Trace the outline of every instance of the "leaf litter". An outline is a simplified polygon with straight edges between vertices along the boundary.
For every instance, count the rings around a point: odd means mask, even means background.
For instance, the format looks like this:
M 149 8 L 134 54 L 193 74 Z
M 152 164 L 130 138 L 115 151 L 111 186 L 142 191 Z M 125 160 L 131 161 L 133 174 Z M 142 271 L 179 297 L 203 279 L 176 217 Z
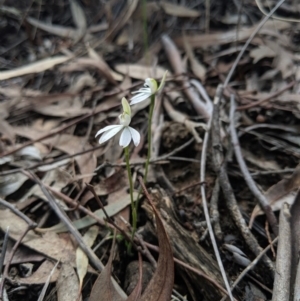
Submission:
M 273 8 L 259 0 L 239 6 L 236 1 L 176 2 L 110 1 L 106 3 L 70 0 L 63 3 L 15 3 L 9 0 L 1 9 L 5 26 L 1 40 L 0 105 L 0 196 L 39 225 L 22 239 L 12 262 L 7 260 L 15 242 L 19 240 L 27 227 L 24 219 L 4 207 L 0 208 L 1 247 L 3 234 L 9 225 L 11 245 L 3 256 L 5 266 L 10 265 L 10 282 L 6 281 L 5 288 L 13 300 L 30 299 L 76 300 L 83 299 L 102 300 L 107 295 L 95 292 L 97 285 L 93 263 L 78 246 L 77 241 L 49 207 L 48 201 L 40 187 L 29 178 L 25 171 L 32 170 L 52 194 L 59 207 L 70 220 L 70 225 L 79 230 L 88 247 L 96 246 L 93 254 L 107 265 L 99 277 L 111 300 L 215 300 L 225 293 L 218 287 L 223 285 L 205 222 L 199 186 L 199 162 L 204 145 L 217 87 L 234 67 L 231 80 L 224 91 L 220 107 L 221 144 L 225 150 L 226 170 L 245 225 L 249 226 L 258 246 L 265 249 L 276 236 L 265 224 L 266 218 L 243 178 L 239 164 L 231 153 L 229 133 L 229 98 L 233 93 L 238 106 L 235 122 L 243 157 L 258 189 L 262 191 L 276 217 L 281 209 L 284 222 L 279 224 L 280 234 L 291 226 L 293 246 L 299 246 L 299 236 L 295 234 L 299 189 L 299 76 L 298 33 L 292 21 L 300 17 L 295 1 L 288 0 L 277 10 L 275 18 L 267 21 L 254 38 L 235 68 L 234 61 L 246 41 L 255 31 L 265 12 Z M 147 77 L 162 78 L 166 69 L 169 75 L 164 89 L 157 99 L 154 114 L 155 143 L 148 188 L 152 196 L 158 188 L 162 193 L 154 214 L 156 222 L 149 216 L 154 213 L 146 209 L 144 195 L 139 202 L 138 217 L 138 238 L 130 242 L 130 200 L 128 178 L 124 168 L 124 154 L 117 137 L 106 145 L 99 146 L 94 136 L 99 129 L 114 123 L 121 111 L 120 101 L 122 97 L 131 98 L 131 92 L 139 88 Z M 221 226 L 218 244 L 227 276 L 232 283 L 240 273 L 240 265 L 249 266 L 257 255 L 242 234 L 244 230 L 236 224 L 232 209 L 225 201 L 229 191 L 214 193 L 217 180 L 212 155 L 212 146 L 208 146 L 205 185 L 208 201 L 217 203 L 218 214 L 211 213 L 212 224 Z M 265 300 L 272 298 L 274 275 L 269 263 L 276 264 L 272 253 L 268 252 L 232 293 L 236 300 L 249 299 L 249 290 Z M 131 169 L 137 197 L 139 189 L 138 176 L 142 175 L 148 146 L 146 126 L 148 121 L 147 102 L 132 107 L 133 125 L 141 132 L 141 145 L 131 152 Z M 139 267 L 146 263 L 157 267 L 146 289 L 142 285 L 143 271 L 127 278 L 126 267 L 139 258 Z M 292 261 L 291 288 L 298 297 L 296 255 L 284 256 L 279 258 Z M 130 277 L 137 278 L 139 284 L 133 294 L 127 298 L 123 292 L 124 282 L 131 283 Z M 117 228 L 117 240 L 108 257 L 110 242 L 106 235 Z M 173 286 L 173 256 L 182 261 L 176 264 L 176 273 Z M 159 254 L 145 247 L 158 242 Z M 99 197 L 98 201 L 85 185 L 91 184 Z M 287 207 L 286 203 L 292 206 L 290 223 Z M 15 266 L 18 274 L 13 281 L 12 277 Z M 28 286 L 38 288 L 29 294 Z M 130 254 L 128 243 L 134 244 Z M 193 142 L 182 148 L 193 137 Z M 212 139 L 218 134 L 210 132 Z M 285 22 L 287 11 L 290 17 Z

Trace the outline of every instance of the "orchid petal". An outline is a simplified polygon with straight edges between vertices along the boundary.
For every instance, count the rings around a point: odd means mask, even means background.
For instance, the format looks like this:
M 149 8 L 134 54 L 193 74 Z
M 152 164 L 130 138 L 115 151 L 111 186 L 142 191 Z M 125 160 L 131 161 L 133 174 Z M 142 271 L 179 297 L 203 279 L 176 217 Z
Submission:
M 131 136 L 135 146 L 138 146 L 140 142 L 140 133 L 138 131 L 131 127 L 128 127 L 129 130 L 131 134 Z
M 157 83 L 155 79 L 151 78 L 147 78 L 145 81 L 145 82 L 149 87 L 151 90 L 151 95 L 155 94 L 157 91 Z
M 117 127 L 119 127 L 119 125 L 111 125 L 107 126 L 97 132 L 95 136 L 96 137 L 102 133 L 108 131 L 109 131 L 114 128 Z
M 149 93 L 150 94 L 146 93 L 143 93 L 139 94 L 131 98 L 130 106 L 131 105 L 132 105 L 143 101 L 149 98 L 152 95 Z
M 131 116 L 127 114 L 124 112 L 123 114 L 119 115 L 119 120 L 121 125 L 126 126 L 128 126 L 130 124 L 131 120 Z
M 144 93 L 149 93 L 151 96 L 151 89 L 149 88 L 141 88 L 137 91 L 131 92 L 131 94 Z
M 99 141 L 100 145 L 101 144 L 105 142 L 114 136 L 120 131 L 123 129 L 123 125 L 115 125 L 113 128 L 105 132 L 101 137 Z
M 130 144 L 132 136 L 131 138 L 131 132 L 128 127 L 124 127 L 124 129 L 120 137 L 119 144 L 121 146 L 124 148 L 128 146 Z

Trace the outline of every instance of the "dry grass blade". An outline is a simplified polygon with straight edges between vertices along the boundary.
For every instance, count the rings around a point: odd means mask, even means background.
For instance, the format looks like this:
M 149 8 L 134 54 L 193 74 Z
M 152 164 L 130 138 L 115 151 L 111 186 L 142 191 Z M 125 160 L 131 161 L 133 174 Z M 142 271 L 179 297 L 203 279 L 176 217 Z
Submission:
M 52 57 L 44 59 L 41 60 L 12 70 L 6 71 L 1 71 L 0 74 L 0 80 L 5 80 L 16 77 L 26 75 L 26 74 L 30 74 L 42 72 L 50 69 L 59 64 L 61 64 L 71 59 L 71 57 L 65 56 L 58 56 L 56 57 Z
M 160 253 L 157 264 L 157 268 L 153 276 L 139 301 L 163 301 L 170 300 L 171 298 L 174 281 L 174 267 L 173 254 L 171 246 L 160 216 L 153 203 L 150 196 L 147 191 L 144 185 L 142 178 L 139 178 L 140 183 L 147 198 L 153 210 L 155 217 L 157 229 L 157 234 L 159 245 L 159 249 Z
M 57 267 L 59 263 L 59 261 L 58 261 L 52 270 L 45 284 L 44 285 L 42 290 L 39 296 L 38 301 L 40 301 L 44 300 L 45 295 L 49 285 L 51 278 Z

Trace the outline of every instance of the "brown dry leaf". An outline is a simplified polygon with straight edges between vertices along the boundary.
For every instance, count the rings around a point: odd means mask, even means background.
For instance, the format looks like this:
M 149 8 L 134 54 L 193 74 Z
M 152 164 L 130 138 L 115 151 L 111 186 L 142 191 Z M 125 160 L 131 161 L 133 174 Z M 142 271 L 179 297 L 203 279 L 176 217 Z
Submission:
M 283 79 L 285 79 L 293 75 L 295 70 L 294 65 L 293 56 L 292 58 L 292 53 L 280 47 L 280 49 L 278 46 L 277 51 L 278 55 L 275 61 L 274 62 L 275 68 L 281 71 Z
M 59 25 L 49 24 L 43 22 L 34 18 L 30 17 L 26 18 L 26 20 L 28 23 L 37 28 L 45 31 L 51 34 L 62 37 L 67 38 L 77 39 L 78 37 L 78 32 L 74 28 L 68 27 L 64 27 Z
M 40 285 L 46 283 L 47 279 L 48 279 L 51 272 L 55 266 L 55 264 L 51 261 L 47 259 L 48 260 L 44 261 L 34 273 L 28 277 L 24 278 L 20 278 L 18 279 L 18 283 L 22 285 Z M 50 280 L 50 282 L 56 282 L 59 276 L 60 272 L 58 269 L 55 269 Z
M 139 263 L 139 270 L 138 281 L 135 287 L 132 292 L 129 296 L 126 301 L 137 301 L 140 299 L 142 290 L 143 270 L 142 271 L 143 267 L 142 257 L 140 253 L 138 253 Z
M 77 272 L 79 280 L 79 290 L 81 293 L 83 282 L 83 280 L 87 272 L 88 266 L 88 258 L 86 254 L 84 253 L 80 247 L 78 247 L 76 251 L 76 262 Z M 96 238 L 98 234 L 98 230 L 99 230 L 98 226 L 92 226 L 92 227 L 88 229 L 88 231 L 84 234 L 83 239 L 86 245 L 90 247 L 93 245 Z
M 182 17 L 193 18 L 201 16 L 199 11 L 187 8 L 185 6 L 179 5 L 174 4 L 169 2 L 163 1 L 161 2 L 159 2 L 159 4 L 163 9 L 166 14 L 178 17 Z
M 107 81 L 115 85 L 116 85 L 116 81 L 112 75 L 108 72 L 107 68 L 107 64 L 102 60 L 97 60 L 93 58 L 81 57 L 83 58 L 78 58 L 76 59 L 66 66 L 63 66 L 63 67 L 59 69 L 63 72 L 67 72 L 80 71 L 88 69 L 96 69 L 101 76 L 107 79 Z
M 86 114 L 91 113 L 91 109 L 87 108 L 82 108 L 82 106 L 76 106 L 76 104 L 73 105 L 75 106 L 70 106 L 69 104 L 65 102 L 61 102 L 61 103 L 50 105 L 43 107 L 38 107 L 34 108 L 34 111 L 43 115 L 57 117 L 61 117 L 68 118 L 80 116 Z
M 81 299 L 82 298 L 78 298 L 79 290 L 79 282 L 76 274 L 73 267 L 69 264 L 67 263 L 63 263 L 61 267 L 59 276 L 57 280 L 56 286 L 57 290 L 57 301 L 80 301 Z
M 194 54 L 193 50 L 188 41 L 186 38 L 185 34 L 183 34 L 183 39 L 184 45 L 190 64 L 192 70 L 195 75 L 202 81 L 204 81 L 206 76 L 206 67 L 198 61 Z
M 122 74 L 128 75 L 132 78 L 137 79 L 144 80 L 149 77 L 152 78 L 156 78 L 161 79 L 165 73 L 165 69 L 161 67 L 157 66 L 155 68 L 147 66 L 136 64 L 118 64 L 114 66 L 116 70 L 117 71 Z
M 115 193 L 115 192 L 110 194 L 109 199 L 111 195 L 116 197 L 114 199 L 115 202 L 112 202 L 112 203 L 105 206 L 106 213 L 110 216 L 114 216 L 115 215 L 130 204 L 131 203 L 130 196 L 127 192 L 125 195 L 123 191 L 121 196 L 119 192 Z M 90 216 L 86 216 L 82 218 L 74 221 L 72 223 L 74 227 L 79 230 L 95 224 L 98 222 Z M 64 224 L 60 223 L 50 228 L 44 229 L 39 229 L 39 232 L 42 233 L 53 231 L 57 233 L 65 232 L 68 231 L 68 230 Z M 98 209 L 94 213 L 98 218 L 104 222 L 105 217 L 106 217 L 102 209 Z M 137 194 L 135 191 L 133 195 L 135 200 L 137 198 Z
M 16 173 L 16 174 L 7 175 L 3 176 L 0 176 L 0 196 L 2 196 L 4 197 L 13 193 L 19 189 L 28 179 L 24 174 L 20 173 Z
M 35 234 L 35 232 L 31 230 L 27 234 L 23 240 L 22 239 L 22 244 L 46 256 L 61 262 L 66 262 L 75 263 L 75 252 L 71 241 L 68 234 L 66 234 L 63 236 L 59 236 L 53 232 L 40 235 Z M 18 240 L 23 233 L 27 226 L 26 222 L 16 215 L 9 210 L 0 210 L 0 228 L 4 231 L 9 227 L 10 231 L 9 235 L 13 240 Z
M 260 60 L 264 58 L 273 58 L 277 55 L 276 54 L 272 49 L 265 45 L 259 45 L 258 47 L 251 50 L 250 53 L 250 57 L 254 58 L 253 59 L 253 63 L 255 64 Z
M 117 84 L 114 75 L 113 77 L 113 73 L 115 75 L 117 74 L 113 72 L 108 65 L 100 55 L 92 48 L 88 46 L 87 45 L 88 54 L 90 58 L 95 60 L 102 68 L 101 69 L 105 76 L 109 82 L 115 85 Z M 122 76 L 121 79 L 119 76 L 119 80 L 122 80 Z
M 40 293 L 37 301 L 43 301 L 45 297 L 47 290 L 51 281 L 51 277 L 52 278 L 54 274 L 57 269 L 57 267 L 59 263 L 59 261 L 57 261 L 57 262 L 49 274 L 47 279 L 43 287 L 41 292 Z
M 0 118 L 0 130 L 1 136 L 2 134 L 1 140 L 5 140 L 5 139 L 9 140 L 11 144 L 14 144 L 15 139 L 15 135 L 16 135 L 12 126 L 5 120 Z M 0 115 L 1 117 L 1 113 Z
M 26 263 L 31 262 L 39 262 L 45 259 L 45 256 L 33 251 L 33 250 L 26 247 L 27 246 L 20 245 L 17 249 L 11 262 L 12 266 L 14 264 Z M 9 259 L 10 255 L 10 253 L 15 243 L 13 240 L 9 239 L 7 248 L 7 252 L 5 254 L 4 265 L 6 265 Z
M 157 235 L 159 247 L 159 257 L 157 263 L 157 267 L 155 271 L 153 276 L 139 301 L 161 301 L 170 300 L 171 298 L 174 282 L 174 267 L 173 254 L 169 239 L 162 222 L 160 215 L 151 201 L 150 203 L 154 212 L 157 230 Z
M 52 145 L 56 148 L 70 155 L 79 152 L 93 148 L 88 142 L 87 144 L 85 137 L 80 137 L 66 134 L 62 134 L 55 137 L 45 140 L 44 143 L 48 143 Z M 94 171 L 97 166 L 97 160 L 93 152 L 88 152 L 90 153 L 83 154 L 75 157 L 75 159 L 82 175 L 87 176 L 83 180 L 84 182 L 89 183 L 93 176 Z
M 120 30 L 120 29 L 124 27 L 124 26 L 128 21 L 131 17 L 136 9 L 139 2 L 138 0 L 131 0 L 127 2 L 127 6 L 126 8 L 122 10 L 122 12 L 118 17 L 115 21 L 114 19 L 110 27 L 112 29 L 107 33 L 106 38 L 108 40 L 113 40 L 115 36 Z
M 214 33 L 187 36 L 187 39 L 192 48 L 204 48 L 216 45 L 228 44 L 234 42 L 241 41 L 245 40 L 250 37 L 250 36 L 256 28 L 257 24 L 253 25 L 255 26 L 249 27 L 242 27 L 238 32 L 234 29 L 230 31 Z M 267 21 L 259 33 L 263 33 L 265 32 L 270 33 L 270 29 L 274 31 L 275 27 L 278 31 L 283 30 L 289 28 L 291 25 L 286 22 L 275 20 L 270 20 L 272 21 Z M 177 37 L 179 38 L 174 39 L 175 43 L 179 46 L 183 46 L 184 45 L 182 37 Z
M 72 16 L 74 23 L 79 30 L 83 32 L 85 31 L 87 27 L 87 23 L 84 11 L 76 0 L 69 0 Z
M 57 65 L 65 62 L 71 59 L 71 57 L 65 56 L 58 56 L 56 57 L 52 57 L 40 60 L 35 62 L 12 70 L 4 71 L 0 71 L 0 80 L 6 80 L 12 78 L 29 74 L 37 73 L 45 71 L 52 68 Z
M 84 74 L 79 75 L 70 86 L 68 91 L 71 93 L 72 93 L 76 94 L 80 92 L 85 88 L 94 88 L 96 85 L 97 84 L 95 79 L 89 74 L 88 73 L 84 73 Z
M 284 179 L 272 186 L 265 192 L 265 196 L 269 203 L 273 211 L 277 211 L 281 209 L 283 203 L 293 204 L 295 197 L 300 186 L 300 163 L 295 169 L 292 175 L 288 179 Z M 249 223 L 249 228 L 251 228 L 253 224 L 255 218 L 259 215 L 264 214 L 259 205 L 256 205 L 252 212 L 251 217 Z
M 98 277 L 93 286 L 92 289 L 90 296 L 89 301 L 121 301 L 125 300 L 124 298 L 120 296 L 116 289 L 115 289 L 111 279 L 112 262 L 113 258 L 113 253 L 115 241 L 115 237 L 114 239 L 113 246 L 112 245 L 110 256 L 108 261 L 107 264 Z

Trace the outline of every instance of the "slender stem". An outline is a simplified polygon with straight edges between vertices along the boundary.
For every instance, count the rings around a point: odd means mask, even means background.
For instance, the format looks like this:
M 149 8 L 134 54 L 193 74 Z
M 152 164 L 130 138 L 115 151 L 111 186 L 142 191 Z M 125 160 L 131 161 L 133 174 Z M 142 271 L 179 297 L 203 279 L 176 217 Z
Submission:
M 148 150 L 147 157 L 145 165 L 145 172 L 143 180 L 144 184 L 146 184 L 147 180 L 148 171 L 151 157 L 152 149 L 152 130 L 151 132 L 152 124 L 152 118 L 154 109 L 155 101 L 155 95 L 152 95 L 149 109 L 148 128 Z M 140 187 L 138 194 L 135 205 L 135 211 L 133 211 L 133 215 L 136 214 L 137 216 L 138 204 L 138 203 L 142 190 Z M 134 223 L 134 218 L 133 220 L 133 234 L 137 226 Z
M 135 233 L 137 224 L 137 215 L 136 208 L 134 204 L 133 193 L 133 184 L 132 180 L 131 171 L 129 160 L 129 150 L 128 146 L 124 148 L 125 153 L 125 157 L 127 170 L 129 182 L 130 189 L 130 193 L 131 205 L 132 212 L 133 230 L 133 234 Z
M 151 157 L 152 149 L 152 129 L 151 131 L 152 123 L 152 118 L 154 109 L 155 99 L 155 95 L 152 95 L 151 97 L 151 101 L 149 110 L 148 129 L 148 149 L 147 158 L 145 166 L 145 173 L 143 181 L 144 181 L 145 185 L 147 181 L 148 170 Z

